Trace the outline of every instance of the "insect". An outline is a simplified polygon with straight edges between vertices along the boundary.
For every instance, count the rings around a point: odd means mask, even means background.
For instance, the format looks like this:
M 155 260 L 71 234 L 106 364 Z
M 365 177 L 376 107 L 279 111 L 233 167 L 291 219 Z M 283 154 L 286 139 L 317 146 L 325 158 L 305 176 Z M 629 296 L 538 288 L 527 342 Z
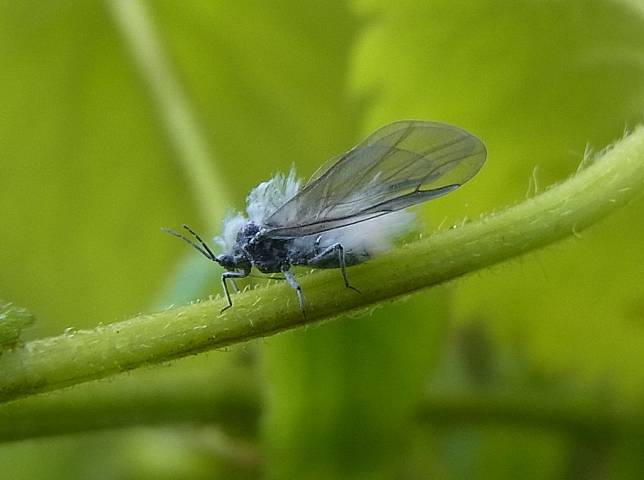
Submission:
M 225 218 L 221 235 L 214 239 L 223 253 L 217 255 L 200 236 L 187 226 L 183 226 L 195 240 L 169 229 L 165 231 L 187 242 L 207 258 L 227 269 L 220 277 L 228 305 L 221 312 L 232 306 L 228 283 L 249 275 L 253 266 L 263 273 L 281 273 L 292 288 L 296 290 L 300 308 L 304 312 L 304 297 L 299 284 L 291 269 L 294 264 L 323 268 L 339 268 L 346 287 L 358 291 L 349 281 L 346 267 L 367 261 L 376 254 L 389 248 L 394 238 L 411 227 L 413 216 L 406 208 L 450 193 L 472 178 L 482 167 L 486 158 L 486 149 L 481 140 L 461 128 L 442 123 L 412 120 L 395 122 L 381 128 L 355 147 L 323 164 L 303 186 L 293 170 L 287 175 L 279 174 L 255 187 L 247 197 L 247 216 L 236 214 Z

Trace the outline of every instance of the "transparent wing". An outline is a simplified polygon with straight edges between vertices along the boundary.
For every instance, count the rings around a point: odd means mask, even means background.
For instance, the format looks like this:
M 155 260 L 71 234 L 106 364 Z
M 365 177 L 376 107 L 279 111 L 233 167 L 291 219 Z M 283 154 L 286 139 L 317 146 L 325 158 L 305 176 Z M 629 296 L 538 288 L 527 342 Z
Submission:
M 474 176 L 485 162 L 486 152 L 484 144 L 476 137 L 461 128 L 441 123 L 418 121 L 399 121 L 381 128 L 356 147 L 324 164 L 298 193 L 267 218 L 264 225 L 267 235 L 274 238 L 288 238 L 314 234 L 356 223 L 414 205 L 441 196 L 454 190 Z

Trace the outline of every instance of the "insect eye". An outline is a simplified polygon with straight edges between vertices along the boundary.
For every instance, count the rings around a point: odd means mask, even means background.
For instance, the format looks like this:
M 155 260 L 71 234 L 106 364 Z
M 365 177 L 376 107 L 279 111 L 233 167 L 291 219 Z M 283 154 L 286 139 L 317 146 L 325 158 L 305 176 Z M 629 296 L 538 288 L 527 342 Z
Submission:
M 232 269 L 235 268 L 236 263 L 233 256 L 231 255 L 225 254 L 217 257 L 217 262 L 223 267 L 228 269 Z

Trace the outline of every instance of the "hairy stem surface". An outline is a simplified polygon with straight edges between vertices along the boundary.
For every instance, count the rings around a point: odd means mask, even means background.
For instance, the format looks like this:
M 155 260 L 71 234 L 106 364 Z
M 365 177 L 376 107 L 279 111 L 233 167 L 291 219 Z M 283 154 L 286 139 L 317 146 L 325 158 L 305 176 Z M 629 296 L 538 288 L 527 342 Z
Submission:
M 301 280 L 307 308 L 306 318 L 300 311 L 294 292 L 285 284 L 275 284 L 234 295 L 234 307 L 220 314 L 224 301 L 218 298 L 87 330 L 33 341 L 0 356 L 0 400 L 4 401 L 102 377 L 148 364 L 156 363 L 273 334 L 280 331 L 327 319 L 450 280 L 472 271 L 497 263 L 577 233 L 635 197 L 644 188 L 644 128 L 640 128 L 605 152 L 591 165 L 566 181 L 529 200 L 457 228 L 449 229 L 403 247 L 365 264 L 350 268 L 351 281 L 363 294 L 343 288 L 339 271 L 326 271 L 304 276 Z

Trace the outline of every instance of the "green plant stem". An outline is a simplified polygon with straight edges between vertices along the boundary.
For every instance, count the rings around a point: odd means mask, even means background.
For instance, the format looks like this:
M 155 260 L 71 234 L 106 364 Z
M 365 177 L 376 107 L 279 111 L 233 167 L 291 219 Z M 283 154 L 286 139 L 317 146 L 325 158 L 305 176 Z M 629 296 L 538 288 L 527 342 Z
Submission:
M 234 295 L 235 306 L 222 314 L 218 313 L 225 303 L 218 298 L 83 331 L 32 341 L 0 356 L 0 400 L 5 401 L 106 376 L 148 364 L 160 362 L 257 338 L 361 309 L 437 284 L 540 247 L 557 240 L 577 233 L 635 197 L 644 188 L 644 128 L 638 128 L 635 132 L 614 145 L 591 165 L 566 181 L 533 198 L 513 207 L 407 245 L 379 258 L 350 269 L 349 273 L 352 283 L 362 290 L 362 295 L 342 287 L 338 270 L 314 273 L 301 278 L 307 309 L 306 317 L 300 312 L 294 292 L 284 282 Z
M 0 406 L 0 442 L 100 430 L 146 425 L 162 425 L 186 423 L 215 423 L 237 434 L 250 435 L 254 432 L 260 413 L 260 385 L 249 365 L 243 365 L 238 354 L 231 353 L 210 368 L 203 368 L 203 363 L 187 359 L 173 368 L 142 369 L 129 375 L 123 375 L 109 381 L 102 380 L 6 403 Z
M 205 225 L 212 225 L 222 219 L 231 196 L 226 182 L 217 168 L 212 148 L 194 110 L 179 80 L 179 76 L 165 54 L 163 46 L 145 2 L 138 0 L 104 0 L 144 82 L 149 93 L 176 153 L 175 157 L 188 182 L 200 215 Z M 195 292 L 203 291 L 200 282 L 179 282 L 178 278 L 194 273 L 194 256 L 188 257 L 186 253 L 186 258 L 178 267 L 174 280 L 163 289 L 152 303 L 157 306 L 166 305 L 168 301 L 176 303 L 185 303 L 187 298 L 194 298 Z
M 209 145 L 177 77 L 164 53 L 159 37 L 145 5 L 141 0 L 105 0 L 141 74 L 157 107 L 169 137 L 176 150 L 181 167 L 186 174 L 194 194 L 203 219 L 209 224 L 216 219 L 223 218 L 226 200 L 231 197 L 227 191 L 226 182 L 218 180 L 222 177 L 214 167 L 215 163 Z
M 490 389 L 480 390 L 473 389 L 464 391 L 444 391 L 432 392 L 421 407 L 417 416 L 420 421 L 436 426 L 451 427 L 464 424 L 500 424 L 508 426 L 531 427 L 558 431 L 582 438 L 600 438 L 607 442 L 612 438 L 636 426 L 644 425 L 644 417 L 614 410 L 607 404 L 591 398 L 584 398 L 539 390 L 535 391 L 499 390 Z
M 100 381 L 69 389 L 10 402 L 0 406 L 0 417 L 8 420 L 0 423 L 0 442 L 117 428 L 188 423 L 201 424 L 214 422 L 236 433 L 251 434 L 259 419 L 261 402 L 259 384 L 248 366 L 234 365 L 229 362 L 224 368 L 217 368 L 215 372 L 207 371 L 196 363 L 195 368 L 187 367 L 140 372 L 110 382 Z M 527 428 L 544 428 L 585 439 L 594 438 L 607 442 L 623 433 L 636 430 L 644 425 L 644 417 L 628 412 L 613 410 L 597 400 L 542 391 L 467 390 L 447 391 L 437 389 L 429 393 L 416 416 L 422 423 L 450 428 L 466 425 L 494 424 Z

